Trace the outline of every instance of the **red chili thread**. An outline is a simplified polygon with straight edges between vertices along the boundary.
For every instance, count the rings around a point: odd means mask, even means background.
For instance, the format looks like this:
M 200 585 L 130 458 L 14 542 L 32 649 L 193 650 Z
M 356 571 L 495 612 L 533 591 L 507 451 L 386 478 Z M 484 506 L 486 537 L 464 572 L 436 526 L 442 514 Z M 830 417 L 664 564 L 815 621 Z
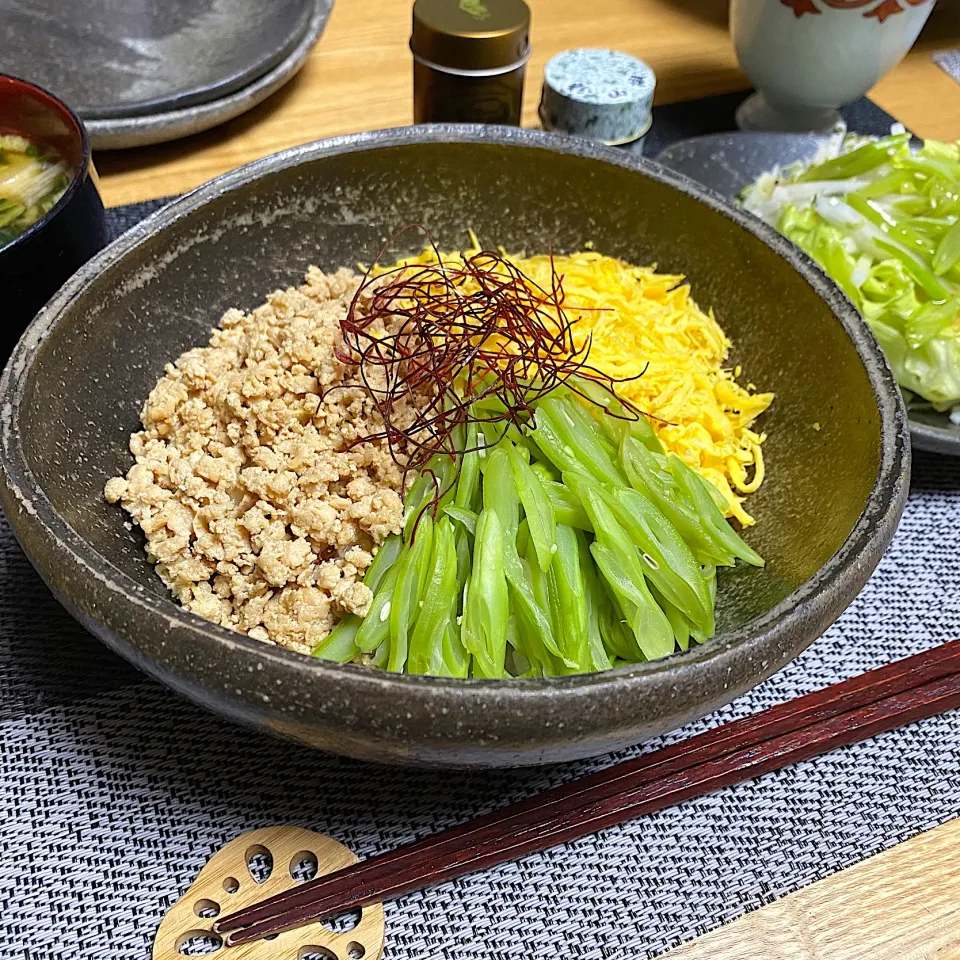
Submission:
M 410 224 L 387 242 L 365 274 L 341 323 L 343 345 L 334 352 L 339 361 L 357 366 L 360 387 L 366 392 L 383 421 L 383 430 L 356 439 L 350 444 L 385 440 L 394 460 L 404 471 L 404 490 L 409 475 L 422 473 L 435 455 L 456 458 L 479 447 L 466 447 L 466 424 L 501 423 L 519 428 L 535 422 L 535 403 L 563 384 L 614 418 L 636 420 L 645 413 L 615 392 L 615 386 L 640 377 L 615 378 L 588 364 L 592 336 L 578 349 L 573 336 L 574 323 L 564 308 L 563 277 L 556 272 L 552 252 L 550 289 L 546 291 L 500 253 L 484 250 L 458 261 L 444 260 L 427 230 Z M 420 230 L 435 253 L 436 263 L 397 266 L 379 273 L 375 272 L 390 245 L 407 229 Z M 594 382 L 619 401 L 624 413 L 613 412 L 577 389 L 573 376 Z M 407 423 L 398 423 L 398 406 L 402 403 L 414 413 Z M 449 488 L 436 490 L 432 499 L 434 508 Z M 493 401 L 494 410 L 483 410 L 484 401 Z

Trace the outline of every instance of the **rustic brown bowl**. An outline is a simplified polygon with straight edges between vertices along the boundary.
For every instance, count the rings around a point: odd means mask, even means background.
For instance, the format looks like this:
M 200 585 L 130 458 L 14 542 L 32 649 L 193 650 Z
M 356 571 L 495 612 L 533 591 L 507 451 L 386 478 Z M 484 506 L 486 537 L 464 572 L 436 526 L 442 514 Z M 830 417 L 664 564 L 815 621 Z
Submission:
M 202 187 L 140 224 L 81 270 L 31 324 L 0 380 L 0 495 L 11 524 L 30 559 L 69 610 L 103 641 L 152 675 L 215 711 L 319 748 L 394 763 L 500 766 L 541 763 L 599 754 L 666 731 L 710 712 L 773 673 L 820 635 L 860 590 L 894 533 L 908 488 L 909 447 L 903 403 L 874 340 L 843 296 L 803 254 L 755 219 L 656 165 L 581 141 L 512 128 L 434 126 L 357 135 L 300 147 L 249 165 Z M 657 662 L 593 675 L 534 681 L 466 681 L 393 675 L 366 668 L 325 663 L 257 642 L 187 614 L 171 600 L 144 556 L 142 540 L 102 498 L 104 481 L 129 467 L 128 435 L 137 428 L 139 406 L 169 359 L 206 340 L 224 309 L 254 306 L 273 288 L 297 283 L 310 263 L 327 269 L 371 259 L 386 237 L 411 221 L 422 222 L 445 247 L 464 243 L 467 228 L 510 249 L 571 251 L 592 241 L 600 251 L 688 275 L 699 302 L 715 307 L 748 380 L 778 393 L 763 421 L 769 477 L 750 505 L 759 522 L 746 537 L 768 560 L 765 570 L 737 569 L 720 579 L 718 636 L 702 646 Z

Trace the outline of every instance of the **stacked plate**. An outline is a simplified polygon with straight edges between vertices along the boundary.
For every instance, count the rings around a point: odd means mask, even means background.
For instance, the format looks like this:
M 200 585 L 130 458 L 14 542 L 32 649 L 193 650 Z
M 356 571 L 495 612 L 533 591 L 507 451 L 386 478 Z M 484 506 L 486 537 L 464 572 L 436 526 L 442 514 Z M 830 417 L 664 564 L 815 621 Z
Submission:
M 0 0 L 0 71 L 38 83 L 69 103 L 86 123 L 95 149 L 125 148 L 166 141 L 202 131 L 247 111 L 285 84 L 302 65 L 325 26 L 333 0 L 134 0 Z

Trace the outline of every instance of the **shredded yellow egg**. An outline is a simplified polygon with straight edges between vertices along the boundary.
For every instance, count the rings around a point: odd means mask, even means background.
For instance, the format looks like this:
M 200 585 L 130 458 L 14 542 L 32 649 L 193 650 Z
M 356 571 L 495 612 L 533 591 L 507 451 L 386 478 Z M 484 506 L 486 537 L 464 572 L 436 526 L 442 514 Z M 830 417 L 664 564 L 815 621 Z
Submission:
M 588 363 L 618 380 L 643 375 L 617 387 L 619 393 L 653 418 L 651 422 L 662 444 L 718 488 L 728 505 L 727 515 L 747 527 L 755 522 L 744 507 L 745 496 L 756 491 L 764 480 L 762 445 L 766 435 L 752 429 L 755 419 L 768 408 L 774 397 L 773 393 L 756 393 L 752 383 L 743 388 L 737 381 L 742 371 L 723 368 L 732 346 L 711 311 L 705 314 L 693 299 L 682 275 L 657 274 L 655 266 L 639 267 L 589 250 L 568 256 L 516 256 L 499 251 L 544 290 L 550 290 L 552 270 L 562 279 L 564 313 L 573 321 L 573 337 L 578 349 L 592 336 Z M 475 255 L 481 248 L 471 232 L 472 249 L 456 254 L 440 254 L 444 261 Z M 436 253 L 429 248 L 420 255 L 401 262 L 410 264 L 436 262 Z

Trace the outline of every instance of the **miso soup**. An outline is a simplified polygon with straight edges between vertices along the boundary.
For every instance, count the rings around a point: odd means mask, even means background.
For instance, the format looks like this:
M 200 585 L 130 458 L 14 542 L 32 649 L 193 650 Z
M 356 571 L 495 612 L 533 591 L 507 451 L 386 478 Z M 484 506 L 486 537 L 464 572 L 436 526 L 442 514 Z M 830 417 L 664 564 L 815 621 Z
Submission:
M 0 247 L 16 238 L 52 208 L 62 196 L 71 180 L 70 167 L 55 154 L 41 148 L 24 137 L 13 135 L 0 135 Z

